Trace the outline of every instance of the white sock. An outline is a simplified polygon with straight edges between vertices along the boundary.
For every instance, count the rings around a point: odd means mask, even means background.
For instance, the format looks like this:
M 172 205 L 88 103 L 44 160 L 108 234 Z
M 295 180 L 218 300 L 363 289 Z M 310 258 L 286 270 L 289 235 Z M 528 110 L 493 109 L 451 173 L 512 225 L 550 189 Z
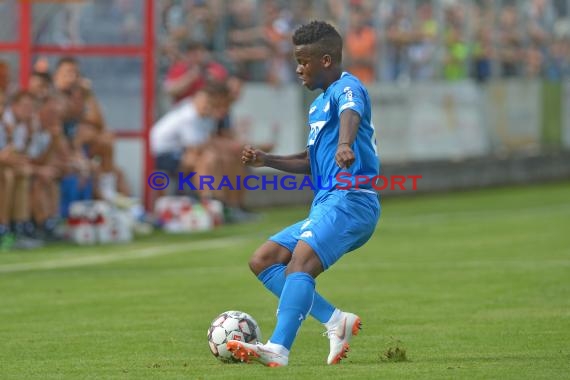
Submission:
M 99 180 L 99 190 L 104 200 L 111 202 L 114 201 L 117 194 L 117 179 L 114 172 L 110 172 L 100 173 Z
M 329 320 L 324 324 L 328 331 L 329 330 L 335 326 L 341 320 L 343 313 L 340 309 L 336 308 Z
M 289 350 L 285 347 L 279 344 L 271 343 L 273 342 L 268 341 L 264 346 L 270 350 L 280 355 L 288 357 L 289 355 Z

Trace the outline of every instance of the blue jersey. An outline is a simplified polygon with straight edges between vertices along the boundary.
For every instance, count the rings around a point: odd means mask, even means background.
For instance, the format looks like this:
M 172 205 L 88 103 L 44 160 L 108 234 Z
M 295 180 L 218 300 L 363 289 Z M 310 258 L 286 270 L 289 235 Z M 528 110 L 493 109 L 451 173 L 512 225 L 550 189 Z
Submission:
M 334 191 L 337 187 L 346 188 L 354 188 L 355 176 L 365 176 L 371 179 L 368 183 L 359 185 L 359 189 L 372 189 L 372 178 L 378 175 L 380 162 L 377 153 L 375 132 L 371 119 L 371 107 L 368 92 L 361 82 L 350 73 L 343 72 L 340 78 L 334 82 L 321 94 L 314 100 L 309 111 L 309 121 L 310 131 L 307 146 L 310 162 L 311 172 L 315 193 L 315 201 L 330 191 Z M 340 116 L 344 110 L 351 110 L 359 114 L 361 119 L 355 140 L 351 147 L 355 155 L 355 162 L 347 169 L 342 169 L 336 164 L 335 156 L 339 142 Z M 348 185 L 349 180 L 352 185 Z M 340 174 L 344 172 L 349 174 Z

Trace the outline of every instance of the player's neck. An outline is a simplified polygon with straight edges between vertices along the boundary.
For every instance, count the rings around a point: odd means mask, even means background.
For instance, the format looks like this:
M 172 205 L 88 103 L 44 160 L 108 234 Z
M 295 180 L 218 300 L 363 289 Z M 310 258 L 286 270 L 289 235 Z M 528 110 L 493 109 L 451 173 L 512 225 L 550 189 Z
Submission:
M 322 89 L 324 93 L 330 86 L 332 84 L 338 80 L 342 75 L 342 68 L 338 67 L 333 68 L 326 77 L 325 81 L 324 81 Z

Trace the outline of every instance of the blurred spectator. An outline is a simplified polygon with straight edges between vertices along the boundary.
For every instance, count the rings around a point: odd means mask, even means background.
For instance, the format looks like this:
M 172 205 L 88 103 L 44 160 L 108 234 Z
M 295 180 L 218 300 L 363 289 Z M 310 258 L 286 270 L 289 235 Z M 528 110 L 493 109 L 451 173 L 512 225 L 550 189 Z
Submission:
M 10 95 L 13 89 L 11 85 L 10 77 L 11 75 L 10 69 L 10 65 L 5 61 L 0 59 L 0 92 L 1 92 L 6 95 Z
M 8 223 L 12 224 L 11 228 L 16 241 L 16 247 L 25 248 L 34 248 L 40 246 L 41 242 L 33 238 L 34 234 L 34 227 L 32 220 L 30 201 L 30 186 L 33 169 L 30 161 L 26 155 L 31 142 L 34 129 L 34 98 L 29 92 L 19 91 L 12 98 L 8 108 L 3 111 L 0 127 L 0 163 L 2 180 L 8 202 L 3 210 L 0 222 L 3 226 L 4 235 L 3 239 L 10 239 Z
M 124 176 L 114 162 L 114 135 L 107 130 L 99 104 L 92 90 L 90 81 L 81 76 L 78 63 L 74 58 L 64 57 L 58 62 L 54 74 L 54 88 L 67 98 L 67 110 L 64 116 L 64 133 L 68 140 L 72 151 L 72 155 L 80 172 L 86 178 L 78 183 L 93 187 L 94 196 L 99 199 L 104 199 L 113 203 L 117 200 L 108 198 L 119 194 L 129 196 Z M 93 186 L 92 180 L 97 180 Z
M 150 140 L 151 144 L 151 152 L 155 158 L 155 168 L 175 176 L 180 171 L 186 173 L 194 172 L 211 175 L 220 174 L 220 164 L 218 159 L 208 147 L 208 143 L 215 130 L 217 107 L 230 96 L 227 89 L 209 85 L 200 89 L 194 96 L 183 101 L 157 121 L 151 130 Z M 200 195 L 207 197 L 212 197 L 211 191 L 206 188 Z
M 372 83 L 375 79 L 375 72 L 377 52 L 376 51 L 376 33 L 373 26 L 369 25 L 368 15 L 364 9 L 360 6 L 352 6 L 350 16 L 350 24 L 345 39 L 346 48 L 345 63 L 348 71 L 360 79 L 363 83 L 368 84 Z
M 293 64 L 293 46 L 290 41 L 293 29 L 293 13 L 284 8 L 281 8 L 275 1 L 270 1 L 265 4 L 265 37 L 271 51 L 271 55 L 268 61 L 268 70 L 266 79 L 270 84 L 279 85 L 289 83 L 296 78 L 295 71 Z
M 444 64 L 444 78 L 449 81 L 462 80 L 467 78 L 467 60 L 469 52 L 467 46 L 462 37 L 462 33 L 459 27 L 453 26 L 447 31 L 446 46 L 446 56 Z
M 501 71 L 501 76 L 507 78 L 516 76 L 520 74 L 519 64 L 524 57 L 524 52 L 522 48 L 522 37 L 518 29 L 519 21 L 516 8 L 513 6 L 507 6 L 502 10 L 499 25 L 499 56 Z
M 348 1 L 344 0 L 324 0 L 325 6 L 324 10 L 325 14 L 324 18 L 330 20 L 333 24 L 337 24 L 343 19 L 345 6 L 347 5 Z M 350 0 L 349 4 L 352 5 L 360 6 L 362 2 L 358 1 Z
M 561 81 L 566 76 L 570 75 L 570 45 L 569 40 L 565 40 L 564 38 L 558 38 L 551 42 L 548 51 L 548 55 L 547 62 L 545 62 L 544 74 L 546 79 L 553 81 Z
M 409 52 L 411 71 L 411 79 L 421 81 L 436 79 L 436 61 L 435 61 L 437 50 L 437 36 L 439 29 L 437 22 L 433 16 L 432 4 L 425 2 L 418 7 L 416 27 L 415 25 L 416 33 L 415 39 L 410 47 Z
M 472 69 L 474 78 L 480 83 L 486 82 L 492 76 L 492 67 L 493 51 L 491 29 L 486 26 L 481 26 L 477 32 L 475 43 L 473 49 Z
M 407 8 L 402 4 L 396 4 L 393 9 L 387 21 L 386 36 L 386 47 L 385 56 L 386 64 L 384 69 L 386 70 L 383 77 L 390 81 L 403 80 L 409 79 L 409 69 L 408 50 L 410 45 L 413 41 L 413 26 Z
M 79 67 L 79 63 L 74 57 L 63 57 L 57 62 L 53 76 L 53 82 L 55 90 L 65 95 L 69 95 L 73 87 L 79 87 L 83 88 L 86 97 L 82 117 L 94 125 L 98 130 L 102 131 L 106 128 L 99 103 L 95 95 L 91 90 L 91 84 L 89 80 L 81 76 Z
M 531 43 L 534 43 L 536 47 L 544 47 L 548 45 L 548 42 L 551 36 L 550 30 L 554 25 L 555 21 L 554 10 L 552 6 L 552 1 L 548 0 L 531 0 L 528 2 L 527 15 L 527 22 L 528 33 Z
M 444 73 L 444 79 L 449 81 L 462 80 L 468 78 L 467 66 L 469 55 L 469 47 L 465 37 L 464 26 L 465 18 L 463 5 L 459 3 L 451 3 L 445 10 L 446 29 L 444 39 L 445 46 Z
M 33 174 L 31 188 L 31 206 L 33 219 L 39 234 L 43 239 L 50 240 L 56 239 L 55 230 L 59 220 L 59 207 L 60 203 L 59 190 L 59 185 L 65 165 L 65 158 L 62 151 L 63 135 L 63 119 L 64 105 L 63 100 L 52 95 L 48 95 L 40 100 L 38 116 L 39 127 L 34 130 L 28 150 L 28 155 L 33 166 Z
M 179 60 L 174 63 L 168 71 L 164 85 L 165 90 L 171 97 L 174 104 L 188 97 L 193 95 L 204 86 L 207 80 L 212 79 L 220 81 L 226 80 L 228 76 L 228 72 L 223 66 L 212 59 L 210 54 L 203 45 L 197 42 L 189 42 L 186 46 L 186 50 Z
M 187 36 L 205 46 L 208 50 L 212 50 L 214 46 L 215 33 L 217 28 L 217 21 L 206 0 L 194 0 L 189 2 L 190 8 L 186 15 L 186 23 L 188 30 Z
M 0 251 L 4 251 L 10 248 L 13 243 L 13 238 L 10 232 L 10 227 L 13 203 L 12 198 L 14 194 L 14 177 L 12 168 L 21 162 L 12 153 L 11 141 L 12 137 L 13 127 L 4 122 L 4 113 L 7 99 L 5 93 L 0 90 L 0 193 L 3 196 L 0 196 Z
M 255 1 L 250 0 L 230 2 L 230 12 L 225 21 L 227 27 L 225 48 L 227 56 L 235 68 L 234 71 L 237 76 L 245 80 L 262 81 L 266 80 L 268 70 L 267 61 L 271 53 L 266 40 L 264 28 L 260 25 L 256 19 Z
M 540 47 L 533 44 L 525 50 L 523 58 L 524 58 L 524 69 L 523 74 L 528 78 L 538 78 L 542 76 L 543 72 L 543 66 L 544 62 L 542 53 Z
M 33 65 L 33 72 L 40 73 L 44 73 L 48 75 L 49 75 L 50 81 L 51 83 L 51 76 L 49 73 L 49 68 L 50 66 L 48 58 L 44 56 L 40 56 L 40 57 L 36 59 L 35 63 Z
M 166 35 L 166 39 L 171 42 L 176 46 L 183 44 L 187 36 L 185 11 L 184 6 L 179 1 L 173 0 L 165 0 L 161 1 L 160 22 L 159 26 Z
M 49 95 L 52 88 L 52 80 L 50 74 L 46 72 L 33 71 L 29 78 L 27 90 L 32 94 L 37 101 L 42 101 L 46 99 Z
M 93 199 L 93 192 L 94 170 L 87 157 L 88 149 L 86 145 L 96 138 L 97 125 L 86 121 L 87 105 L 87 99 L 90 95 L 85 82 L 80 77 L 78 63 L 73 57 L 64 57 L 57 62 L 53 77 L 53 82 L 56 93 L 65 100 L 65 108 L 63 116 L 63 134 L 66 138 L 65 153 L 66 159 L 69 165 L 61 180 L 61 193 L 60 212 L 62 217 L 67 218 L 70 204 L 75 201 Z M 94 119 L 103 119 L 95 112 L 91 111 Z

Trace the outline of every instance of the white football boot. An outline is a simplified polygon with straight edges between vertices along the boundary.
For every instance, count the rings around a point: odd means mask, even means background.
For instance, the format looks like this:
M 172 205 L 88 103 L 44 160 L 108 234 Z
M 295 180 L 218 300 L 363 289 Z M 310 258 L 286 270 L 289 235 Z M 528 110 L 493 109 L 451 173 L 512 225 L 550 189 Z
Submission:
M 260 343 L 255 344 L 251 344 L 235 340 L 229 340 L 226 345 L 227 349 L 232 353 L 233 357 L 243 362 L 248 363 L 253 360 L 269 367 L 276 367 L 287 366 L 288 362 L 288 356 L 275 352 L 270 349 L 265 345 Z
M 327 335 L 330 341 L 330 352 L 327 360 L 327 364 L 337 364 L 344 358 L 346 358 L 350 347 L 349 344 L 353 335 L 357 335 L 361 328 L 361 320 L 359 316 L 351 313 L 342 312 L 341 317 L 336 324 L 327 330 L 324 335 Z

